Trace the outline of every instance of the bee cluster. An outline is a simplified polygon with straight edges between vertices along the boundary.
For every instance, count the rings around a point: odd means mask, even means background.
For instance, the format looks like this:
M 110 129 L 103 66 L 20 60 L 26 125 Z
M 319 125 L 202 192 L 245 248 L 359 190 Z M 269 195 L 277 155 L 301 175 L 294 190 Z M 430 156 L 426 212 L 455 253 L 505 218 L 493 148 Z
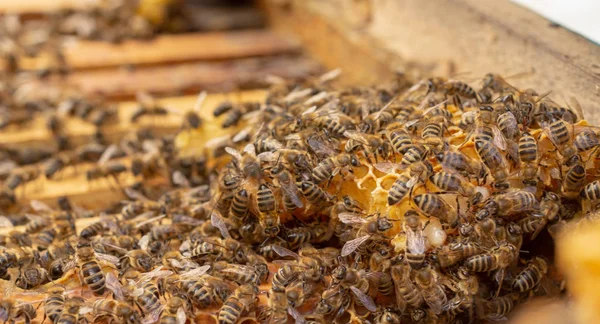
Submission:
M 231 134 L 207 141 L 203 155 L 188 157 L 173 136 L 156 136 L 150 131 L 139 131 L 111 144 L 101 136 L 103 124 L 111 121 L 111 109 L 83 98 L 63 97 L 49 105 L 62 115 L 87 119 L 99 111 L 107 115 L 97 124 L 97 142 L 50 151 L 27 159 L 16 149 L 4 149 L 3 165 L 13 165 L 2 181 L 5 212 L 15 201 L 14 189 L 37 177 L 51 178 L 77 161 L 100 161 L 85 173 L 89 181 L 130 172 L 145 180 L 123 190 L 129 201 L 98 211 L 84 210 L 63 197 L 55 210 L 35 199 L 24 213 L 3 216 L 4 226 L 21 226 L 1 238 L 0 275 L 5 292 L 0 303 L 0 319 L 11 322 L 33 320 L 40 311 L 52 323 L 111 320 L 123 323 L 181 323 L 197 321 L 200 313 L 208 313 L 220 323 L 235 323 L 247 318 L 263 323 L 311 322 L 440 323 L 504 319 L 514 306 L 538 294 L 560 295 L 563 288 L 553 271 L 550 237 L 559 233 L 566 221 L 587 212 L 586 218 L 593 219 L 600 194 L 600 181 L 588 171 L 596 161 L 599 129 L 586 125 L 578 108 L 564 107 L 530 89 L 521 92 L 499 76 L 487 74 L 479 91 L 460 81 L 435 78 L 411 84 L 403 79 L 375 88 L 342 88 L 335 85 L 339 70 L 300 82 L 275 81 L 264 103 L 221 103 L 213 113 Z M 170 110 L 141 95 L 139 108 L 130 120 L 134 122 L 143 115 L 167 115 Z M 185 115 L 183 129 L 200 129 L 206 125 L 196 113 Z M 25 300 L 29 291 L 45 294 L 38 310 Z M 67 134 L 56 117 L 48 124 L 57 136 Z M 171 186 L 152 187 L 150 179 L 165 176 Z M 95 216 L 100 220 L 83 227 L 80 219 Z M 114 157 L 130 157 L 130 164 L 114 161 Z

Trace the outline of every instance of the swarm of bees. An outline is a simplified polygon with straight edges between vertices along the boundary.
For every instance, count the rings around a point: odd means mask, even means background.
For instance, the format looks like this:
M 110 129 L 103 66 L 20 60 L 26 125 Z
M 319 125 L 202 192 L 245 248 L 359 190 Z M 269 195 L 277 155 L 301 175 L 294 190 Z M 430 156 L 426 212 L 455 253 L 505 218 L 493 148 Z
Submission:
M 505 320 L 515 306 L 539 295 L 562 296 L 565 287 L 553 264 L 552 240 L 570 219 L 595 219 L 600 198 L 600 183 L 595 173 L 599 129 L 586 124 L 575 101 L 564 107 L 531 89 L 521 91 L 496 74 L 486 75 L 479 90 L 459 81 L 435 78 L 413 83 L 395 82 L 374 88 L 342 88 L 334 86 L 339 70 L 300 82 L 274 81 L 264 103 L 221 103 L 213 113 L 231 134 L 207 142 L 203 156 L 185 156 L 186 148 L 175 145 L 173 136 L 158 137 L 141 130 L 113 144 L 102 140 L 71 150 L 37 154 L 31 163 L 22 163 L 7 151 L 14 166 L 2 183 L 6 194 L 35 177 L 51 178 L 77 160 L 99 161 L 86 175 L 88 182 L 113 178 L 128 200 L 100 211 L 84 210 L 63 197 L 56 210 L 34 199 L 24 212 L 3 216 L 3 226 L 20 226 L 1 238 L 0 274 L 5 292 L 0 303 L 0 320 L 11 322 L 29 322 L 43 314 L 44 320 L 59 324 L 106 320 L 123 323 L 190 323 L 207 314 L 218 323 L 237 323 L 249 318 L 258 323 L 350 323 L 454 323 Z M 132 173 L 144 180 L 162 176 L 171 184 L 156 190 L 146 180 L 125 189 L 117 182 L 121 173 Z M 132 123 L 143 116 L 170 114 L 170 110 L 141 95 L 139 109 L 133 114 Z M 201 128 L 204 124 L 196 113 L 185 114 L 182 129 Z M 77 113 L 86 106 L 86 99 L 60 104 L 60 111 Z M 34 303 L 21 299 L 30 291 L 45 296 Z M 132 156 L 131 165 L 111 160 L 117 156 Z M 81 219 L 93 216 L 98 220 L 81 227 Z M 24 172 L 29 164 L 34 171 L 45 165 L 43 172 Z

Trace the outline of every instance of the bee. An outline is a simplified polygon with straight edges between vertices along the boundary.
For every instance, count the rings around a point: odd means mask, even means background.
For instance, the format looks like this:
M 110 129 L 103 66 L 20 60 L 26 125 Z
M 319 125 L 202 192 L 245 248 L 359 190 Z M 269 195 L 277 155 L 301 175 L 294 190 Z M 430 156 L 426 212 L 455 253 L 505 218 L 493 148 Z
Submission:
M 105 275 L 102 271 L 101 265 L 96 257 L 96 253 L 90 245 L 81 243 L 77 249 L 77 265 L 80 270 L 79 273 L 79 277 L 81 282 L 86 284 L 92 291 L 95 296 L 102 296 L 106 289 Z
M 444 306 L 447 301 L 447 297 L 441 284 L 438 277 L 439 273 L 429 266 L 418 270 L 415 276 L 415 285 L 421 290 L 421 294 L 425 302 L 435 314 L 441 314 Z
M 229 263 L 225 261 L 219 261 L 212 263 L 212 270 L 214 275 L 228 280 L 233 281 L 241 285 L 247 284 L 251 284 L 258 287 L 261 283 L 261 278 L 257 270 L 252 266 Z
M 335 111 L 335 108 L 339 102 L 339 99 L 335 99 L 320 107 L 318 111 L 316 106 L 311 107 L 303 112 L 301 117 L 303 125 L 307 126 L 312 125 L 319 127 L 327 131 L 331 135 L 335 137 L 344 137 L 344 132 L 348 130 L 342 123 L 341 119 L 344 115 Z
M 502 190 L 508 189 L 509 185 L 507 181 L 508 173 L 505 159 L 498 149 L 489 141 L 478 135 L 475 135 L 475 145 L 476 151 L 481 160 L 490 171 L 495 181 L 494 188 Z
M 299 255 L 287 249 L 277 245 L 273 246 L 274 251 L 282 257 L 290 257 L 294 258 L 296 262 L 290 262 L 283 265 L 273 277 L 272 284 L 273 289 L 278 290 L 284 290 L 286 286 L 298 277 L 305 281 L 314 282 L 321 281 L 326 269 L 325 254 L 311 247 L 305 247 L 299 250 Z
M 435 194 L 425 193 L 413 197 L 412 200 L 415 204 L 423 213 L 429 217 L 436 217 L 440 219 L 440 221 L 450 224 L 451 228 L 457 226 L 458 219 L 458 215 L 455 209 L 450 206 L 446 201 L 442 199 L 439 195 Z
M 378 324 L 400 324 L 401 322 L 401 317 L 400 315 L 396 313 L 394 309 L 389 307 L 387 307 L 383 309 L 376 315 L 375 319 L 375 323 Z
M 414 185 L 417 179 L 412 178 L 405 174 L 401 174 L 395 181 L 392 185 L 388 193 L 388 205 L 391 206 L 396 204 L 400 202 L 404 198 Z
M 285 290 L 286 297 L 288 301 L 288 305 L 293 308 L 297 308 L 303 305 L 306 299 L 309 298 L 314 289 L 314 285 L 310 284 L 300 281 L 295 281 L 289 285 Z
M 151 281 L 144 281 L 146 282 L 139 283 L 135 286 L 129 286 L 131 296 L 136 304 L 143 312 L 148 314 L 157 315 L 163 308 L 160 300 L 159 299 L 159 294 L 158 287 Z
M 310 203 L 316 206 L 321 206 L 329 203 L 332 198 L 326 191 L 321 188 L 311 181 L 303 180 L 300 185 L 300 188 L 303 195 Z
M 277 208 L 277 203 L 272 191 L 267 185 L 263 183 L 259 186 L 256 200 L 261 217 L 259 219 L 261 224 L 264 229 L 264 234 L 268 236 L 275 236 L 279 231 L 279 217 L 276 212 Z
M 37 312 L 33 305 L 29 303 L 21 303 L 14 306 L 9 312 L 9 317 L 7 322 L 14 323 L 31 323 L 36 317 Z
M 361 164 L 357 157 L 353 154 L 348 154 L 342 153 L 335 156 L 331 156 L 322 161 L 313 169 L 312 174 L 312 178 L 315 184 L 320 184 L 334 177 L 343 169 L 350 166 L 355 167 L 359 167 Z
M 355 269 L 349 268 L 343 265 L 341 265 L 331 271 L 332 281 L 332 285 L 340 285 L 352 292 L 355 299 L 356 304 L 363 306 L 372 312 L 376 311 L 376 306 L 371 296 L 368 295 L 370 285 L 369 278 L 375 273 L 368 274 L 363 270 L 360 271 Z
M 482 163 L 471 158 L 459 151 L 447 150 L 443 152 L 439 152 L 435 154 L 436 159 L 445 167 L 455 170 L 462 174 L 467 175 L 471 175 L 481 179 L 485 178 L 485 169 L 482 164 Z
M 5 187 L 10 190 L 14 190 L 18 187 L 23 185 L 29 182 L 33 181 L 39 177 L 41 173 L 40 169 L 36 166 L 32 166 L 28 167 L 22 167 L 14 170 L 10 172 L 5 182 Z
M 235 219 L 238 224 L 241 224 L 243 220 L 248 213 L 249 209 L 250 198 L 247 189 L 240 189 L 234 194 L 231 203 L 230 212 L 229 214 Z
M 524 132 L 521 136 L 518 143 L 518 151 L 521 164 L 520 168 L 521 170 L 521 176 L 523 179 L 523 184 L 527 186 L 537 186 L 538 168 L 537 162 L 538 156 L 538 145 L 536 139 L 528 132 Z
M 221 126 L 224 128 L 228 128 L 237 125 L 244 115 L 251 112 L 260 109 L 260 103 L 246 102 L 248 103 L 234 104 L 228 103 L 223 105 L 216 108 L 213 113 L 215 116 L 219 116 L 225 113 L 227 113 L 223 122 Z
M 578 153 L 578 149 L 574 144 L 572 130 L 570 130 L 573 126 L 568 124 L 567 122 L 561 119 L 553 119 L 551 122 L 542 124 L 544 133 L 558 150 L 562 158 L 562 163 L 568 167 L 571 166 L 581 159 Z
M 125 273 L 127 270 L 132 269 L 142 272 L 149 272 L 152 268 L 152 257 L 144 250 L 138 249 L 130 251 L 125 255 L 119 259 L 119 269 L 121 273 Z
M 102 220 L 91 224 L 82 229 L 79 236 L 84 239 L 88 240 L 95 236 L 99 235 L 103 233 L 109 229 L 106 225 L 106 221 Z
M 600 139 L 597 133 L 591 130 L 584 130 L 576 135 L 574 140 L 574 144 L 577 149 L 579 153 L 588 151 L 597 147 L 600 146 Z
M 549 222 L 554 222 L 559 218 L 559 214 L 562 204 L 559 196 L 554 193 L 550 192 L 545 192 L 540 202 L 540 206 L 539 215 L 536 213 L 532 216 L 537 218 L 530 219 L 529 221 L 535 220 L 533 224 L 530 225 L 536 229 L 532 231 L 530 230 L 526 232 L 532 232 L 531 239 L 533 240 Z M 525 219 L 521 221 L 526 224 L 530 223 L 525 223 Z
M 488 199 L 480 210 L 476 214 L 476 218 L 479 220 L 496 215 L 505 218 L 518 213 L 538 209 L 539 204 L 534 194 L 528 191 L 513 191 L 511 192 L 497 195 Z
M 512 140 L 519 136 L 520 132 L 519 127 L 517 119 L 513 113 L 509 111 L 505 112 L 497 117 L 497 123 L 498 127 L 506 139 Z
M 114 162 L 112 163 L 108 163 L 104 165 L 100 165 L 92 168 L 86 171 L 86 180 L 91 181 L 93 180 L 110 176 L 117 181 L 117 176 L 122 173 L 126 172 L 128 169 L 126 166 L 118 162 Z
M 169 110 L 157 103 L 153 97 L 146 93 L 139 93 L 135 95 L 139 105 L 135 111 L 132 114 L 130 118 L 130 123 L 137 123 L 142 116 L 146 116 L 150 115 L 155 116 L 164 116 L 168 114 Z
M 405 259 L 412 269 L 419 269 L 422 265 L 425 259 L 426 243 L 426 239 L 423 235 L 423 226 L 419 214 L 412 210 L 408 210 L 404 215 L 402 227 L 407 236 L 407 248 L 405 251 Z
M 330 235 L 328 225 L 324 224 L 317 224 L 313 226 L 307 226 L 299 227 L 291 229 L 285 231 L 285 235 L 287 239 L 290 249 L 296 249 L 308 243 L 319 243 L 327 240 Z
M 507 314 L 512 310 L 514 306 L 514 302 L 518 300 L 518 294 L 513 293 L 503 296 L 494 298 L 491 300 L 485 301 L 484 306 L 484 318 L 491 320 L 500 320 L 504 319 Z
M 17 278 L 16 283 L 17 287 L 24 289 L 31 289 L 40 286 L 48 281 L 48 276 L 47 271 L 37 264 L 30 264 L 21 269 L 20 273 L 21 275 Z
M 79 323 L 83 318 L 80 313 L 81 308 L 85 305 L 85 299 L 78 296 L 74 296 L 67 299 L 64 304 L 64 307 L 60 313 L 59 317 L 57 318 L 55 323 L 59 324 L 72 324 Z
M 288 313 L 297 321 L 303 321 L 304 319 L 302 315 L 297 312 L 295 308 L 289 306 L 288 301 L 285 290 L 277 290 L 271 289 L 269 292 L 269 309 L 270 307 L 269 323 L 283 324 L 288 322 Z
M 55 286 L 48 289 L 48 295 L 44 302 L 44 320 L 41 322 L 45 321 L 45 318 L 48 317 L 52 323 L 56 323 L 64 308 L 65 304 L 65 298 L 64 294 L 65 290 L 64 288 L 59 286 Z
M 600 180 L 595 180 L 586 185 L 580 192 L 580 197 L 584 200 L 595 201 L 600 199 Z
M 472 99 L 476 98 L 476 91 L 472 87 L 467 84 L 463 82 L 450 80 L 443 83 L 442 88 L 447 96 L 451 96 L 456 95 L 466 98 Z
M 219 323 L 228 324 L 232 324 L 236 323 L 242 314 L 250 310 L 255 301 L 258 290 L 257 287 L 250 284 L 245 284 L 238 287 L 227 299 L 219 311 L 217 317 Z
M 483 190 L 479 187 L 474 186 L 473 184 L 458 174 L 444 171 L 439 171 L 441 172 L 437 172 L 430 177 L 431 182 L 439 188 L 447 192 L 456 192 L 465 197 L 470 197 L 469 202 L 472 205 L 476 205 L 480 203 L 484 196 Z
M 384 160 L 388 158 L 391 149 L 389 141 L 384 141 L 381 136 L 366 134 L 354 131 L 346 131 L 342 134 L 348 138 L 344 148 L 346 153 L 352 153 L 359 148 L 363 148 L 363 153 L 366 159 L 371 162 L 370 158 L 372 155 L 376 163 L 378 160 L 378 156 L 384 159 Z
M 334 286 L 327 289 L 323 292 L 315 310 L 316 314 L 341 314 L 344 310 L 348 308 L 350 303 L 351 303 L 351 299 L 346 289 L 341 286 Z
M 131 324 L 141 323 L 140 315 L 133 307 L 126 303 L 118 301 L 111 299 L 100 299 L 95 301 L 93 305 L 93 311 L 96 315 L 95 321 L 100 318 L 107 318 L 124 323 Z
M 286 170 L 281 170 L 277 175 L 277 182 L 281 189 L 283 197 L 283 202 L 284 206 L 287 211 L 292 211 L 298 208 L 303 208 L 304 205 L 299 196 L 298 192 L 298 188 L 296 184 L 292 179 L 292 175 Z
M 548 270 L 548 266 L 546 261 L 540 257 L 535 257 L 529 261 L 527 265 L 515 278 L 512 285 L 513 290 L 520 292 L 530 291 L 535 288 L 546 274 Z
M 285 146 L 281 142 L 274 138 L 270 137 L 265 137 L 267 138 L 261 138 L 256 140 L 255 144 L 256 148 L 256 152 L 259 154 L 265 152 L 273 152 L 278 150 L 285 149 Z
M 234 289 L 233 285 L 219 278 L 204 274 L 196 279 L 188 279 L 181 282 L 181 288 L 185 291 L 192 302 L 199 308 L 205 308 L 210 305 L 221 304 L 233 293 Z
M 345 243 L 342 249 L 341 254 L 342 257 L 348 256 L 373 236 L 380 236 L 384 232 L 394 227 L 387 217 L 380 217 L 374 215 L 364 218 L 359 214 L 349 213 L 340 213 L 338 216 L 342 223 L 350 225 L 354 227 L 356 232 L 356 238 Z
M 570 193 L 579 191 L 583 184 L 587 175 L 584 163 L 579 160 L 572 165 L 567 171 L 563 178 L 562 183 L 562 189 L 564 193 Z
M 457 241 L 443 246 L 440 251 L 437 252 L 437 258 L 439 265 L 443 268 L 447 268 L 452 266 L 462 261 L 467 258 L 480 253 L 482 251 L 478 243 L 472 242 L 463 242 Z
M 392 147 L 397 153 L 404 154 L 412 147 L 416 144 L 414 141 L 411 134 L 410 134 L 404 130 L 400 129 L 392 129 L 385 133 Z
M 420 162 L 424 160 L 428 151 L 424 146 L 420 145 L 412 145 L 403 155 L 401 161 L 401 165 L 405 166 L 409 166 L 415 163 L 416 163 Z
M 516 255 L 515 247 L 511 244 L 505 242 L 490 252 L 489 253 L 477 254 L 466 259 L 465 265 L 470 271 L 479 272 L 485 272 L 508 267 L 515 259 Z
M 185 300 L 177 296 L 171 296 L 166 303 L 165 308 L 160 318 L 160 324 L 185 324 L 189 310 L 186 306 L 188 305 Z

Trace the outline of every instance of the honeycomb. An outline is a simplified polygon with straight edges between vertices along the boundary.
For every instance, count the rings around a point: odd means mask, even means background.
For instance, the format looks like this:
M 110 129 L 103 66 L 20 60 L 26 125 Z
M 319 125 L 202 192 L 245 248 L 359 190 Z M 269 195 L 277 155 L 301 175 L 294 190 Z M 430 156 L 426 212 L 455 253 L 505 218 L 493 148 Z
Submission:
M 184 127 L 171 142 L 164 138 L 155 155 L 168 176 L 157 171 L 153 176 L 167 178 L 156 187 L 145 177 L 136 188 L 122 188 L 130 200 L 116 210 L 69 221 L 70 233 L 50 244 L 67 244 L 75 252 L 62 256 L 66 271 L 58 277 L 30 287 L 22 269 L 32 266 L 20 261 L 35 246 L 34 266 L 48 247 L 26 242 L 28 235 L 39 241 L 39 232 L 21 227 L 5 237 L 0 258 L 5 296 L 0 306 L 0 318 L 9 321 L 39 319 L 46 306 L 42 305 L 34 317 L 23 311 L 23 302 L 45 303 L 49 289 L 61 285 L 67 297 L 84 297 L 77 314 L 91 321 L 150 323 L 170 314 L 165 304 L 176 297 L 189 301 L 180 322 L 259 323 L 311 322 L 440 323 L 498 321 L 508 318 L 514 308 L 533 297 L 557 298 L 564 295 L 563 277 L 555 263 L 553 239 L 563 237 L 567 222 L 594 215 L 600 195 L 600 183 L 594 172 L 599 141 L 597 128 L 588 125 L 575 104 L 563 106 L 534 91 L 516 89 L 498 75 L 487 75 L 478 89 L 460 81 L 434 78 L 413 83 L 395 82 L 370 88 L 346 88 L 336 85 L 337 71 L 300 82 L 279 80 L 272 85 L 264 102 L 221 103 L 199 127 Z M 79 275 L 88 243 L 94 250 L 108 291 L 95 295 Z M 131 319 L 95 307 L 97 300 L 116 301 L 135 314 Z M 155 286 L 156 309 L 136 298 Z M 106 237 L 130 237 L 136 244 L 120 248 L 121 241 L 102 243 Z M 130 261 L 133 251 L 147 258 L 147 263 Z M 40 210 L 33 210 L 25 223 L 46 215 Z M 178 251 L 181 259 L 165 262 L 166 253 Z M 201 298 L 203 289 L 209 290 L 210 303 Z M 100 220 L 95 233 L 86 227 Z M 269 272 L 259 272 L 264 264 Z M 51 215 L 64 215 L 54 209 Z

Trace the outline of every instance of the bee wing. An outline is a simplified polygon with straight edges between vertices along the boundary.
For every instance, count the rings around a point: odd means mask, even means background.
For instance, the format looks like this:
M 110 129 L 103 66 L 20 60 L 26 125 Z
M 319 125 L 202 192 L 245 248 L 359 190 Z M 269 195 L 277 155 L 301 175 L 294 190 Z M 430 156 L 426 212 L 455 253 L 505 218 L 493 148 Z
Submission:
M 115 256 L 108 254 L 100 253 L 96 252 L 96 256 L 98 259 L 99 260 L 107 262 L 113 265 L 117 265 L 119 262 L 119 258 Z
M 111 144 L 110 146 L 106 148 L 100 157 L 98 161 L 99 166 L 100 165 L 103 165 L 110 160 L 117 151 L 118 150 L 118 146 L 115 144 Z
M 183 307 L 179 307 L 176 314 L 176 323 L 179 324 L 185 324 L 187 320 L 187 316 L 185 311 Z
M 300 257 L 298 254 L 278 245 L 273 245 L 272 248 L 279 256 L 284 257 L 288 256 L 296 259 L 300 259 Z
M 307 323 L 305 319 L 302 314 L 299 313 L 296 309 L 292 307 L 288 307 L 287 310 L 290 315 L 294 318 L 296 324 L 305 324 Z
M 35 210 L 37 212 L 52 212 L 53 210 L 46 204 L 45 203 L 38 200 L 31 200 L 30 204 L 34 211 Z
M 173 183 L 182 187 L 189 188 L 191 185 L 189 181 L 181 171 L 177 170 L 172 173 L 172 179 Z
M 4 216 L 0 216 L 0 228 L 10 228 L 14 227 L 12 223 L 8 218 Z
M 255 272 L 255 270 L 252 266 L 242 265 L 234 265 L 236 266 L 226 268 L 221 270 L 223 272 L 233 273 L 243 275 L 245 275 L 249 273 Z
M 367 222 L 368 221 L 359 214 L 347 212 L 343 212 L 338 214 L 338 217 L 341 222 L 345 224 L 363 224 Z
M 236 160 L 241 161 L 243 158 L 241 154 L 237 149 L 230 147 L 225 147 L 224 150 L 229 154 L 236 159 Z
M 110 290 L 112 291 L 114 298 L 120 300 L 124 300 L 123 288 L 119 280 L 112 272 L 108 272 L 106 275 L 105 279 L 106 287 Z M 142 292 L 143 294 L 143 290 L 142 288 Z
M 141 104 L 144 105 L 148 106 L 152 106 L 156 104 L 154 97 L 152 96 L 148 93 L 144 91 L 138 91 L 136 94 L 136 101 Z
M 340 68 L 336 68 L 336 69 L 329 71 L 320 76 L 318 80 L 320 84 L 321 83 L 326 83 L 337 78 L 342 72 L 342 69 Z
M 245 139 L 250 137 L 250 135 L 251 127 L 246 127 L 233 136 L 232 139 L 233 143 L 237 143 L 241 142 Z
M 87 306 L 82 306 L 81 308 L 80 306 L 78 313 L 80 315 L 84 315 L 93 312 L 93 307 Z
M 147 235 L 142 236 L 138 242 L 139 247 L 143 250 L 147 250 L 147 248 L 150 242 L 151 238 L 150 233 L 146 234 Z
M 296 184 L 290 181 L 291 182 L 279 182 L 280 187 L 298 208 L 303 208 L 304 206 L 301 200 L 298 195 L 298 192 Z
M 226 224 L 222 218 L 217 212 L 213 212 L 211 215 L 211 224 L 218 229 L 223 237 L 223 238 L 230 239 L 231 237 Z
M 491 126 L 491 127 L 493 135 L 493 144 L 495 145 L 502 150 L 506 150 L 507 146 L 506 140 L 500 129 L 495 125 Z
M 205 91 L 203 91 L 199 93 L 197 100 L 193 109 L 194 112 L 199 112 L 203 105 L 205 101 L 207 96 L 207 92 Z
M 164 218 L 168 215 L 164 214 L 161 214 L 163 215 L 156 216 L 148 219 L 136 224 L 135 227 L 136 228 L 140 228 L 146 225 L 147 224 L 155 222 Z
M 72 259 L 73 260 L 69 260 L 63 267 L 63 272 L 65 273 L 72 269 L 74 269 L 76 266 L 76 260 Z
M 200 267 L 183 273 L 179 276 L 183 279 L 191 279 L 199 277 L 207 273 L 211 266 L 209 265 L 204 265 Z
M 350 286 L 350 289 L 353 293 L 358 299 L 369 311 L 374 312 L 378 309 L 375 303 L 371 297 L 367 295 L 359 289 L 354 286 Z
M 317 107 L 318 106 L 311 106 L 311 107 L 305 110 L 302 114 L 302 116 L 304 116 L 312 113 L 316 111 Z
M 173 272 L 169 270 L 163 270 L 163 266 L 159 266 L 149 272 L 145 273 L 140 276 L 139 282 L 146 282 L 151 280 L 155 278 L 160 278 L 169 276 L 173 274 Z
M 257 159 L 262 162 L 267 161 L 273 161 L 275 160 L 274 155 L 275 157 L 275 153 L 271 151 L 266 151 L 268 152 L 264 152 L 257 155 Z
M 283 100 L 288 103 L 305 97 L 311 94 L 313 90 L 312 88 L 301 89 L 297 88 L 296 88 L 287 95 Z
M 205 142 L 205 147 L 208 148 L 214 149 L 215 148 L 219 148 L 228 145 L 230 142 L 230 137 L 229 135 L 225 135 L 223 136 L 212 138 L 210 139 Z M 238 151 L 235 149 L 231 148 L 231 150 Z M 232 155 L 234 154 L 227 152 Z M 234 157 L 236 157 L 235 154 Z
M 427 115 L 430 111 L 432 111 L 437 108 L 446 103 L 450 100 L 448 99 L 430 107 L 423 111 L 423 115 Z M 426 97 L 421 104 L 422 106 L 422 108 L 420 105 L 419 110 L 420 110 L 425 107 L 424 106 L 429 101 L 427 100 L 428 98 Z
M 163 310 L 165 306 L 161 304 L 154 310 L 150 312 L 142 319 L 141 324 L 148 324 L 157 323 Z
M 256 156 L 256 152 L 255 147 L 253 143 L 249 143 L 244 147 L 243 152 L 250 154 L 253 156 Z
M 567 102 L 568 106 L 574 108 L 576 113 L 577 113 L 579 120 L 584 119 L 584 116 L 582 108 L 580 104 L 576 98 L 571 96 Z
M 416 233 L 418 232 L 412 230 L 408 230 L 407 232 L 406 230 L 407 236 L 407 244 L 408 248 L 411 253 L 416 253 L 421 254 L 425 252 L 426 242 L 425 236 L 422 235 L 422 233 Z
M 354 252 L 358 247 L 368 240 L 371 236 L 372 235 L 366 235 L 361 237 L 360 237 L 347 242 L 346 242 L 342 248 L 340 255 L 343 257 L 347 256 Z
M 374 165 L 374 166 L 377 170 L 382 172 L 385 173 L 391 173 L 396 171 L 397 170 L 402 169 L 401 165 L 397 163 L 385 162 L 379 162 Z
M 343 135 L 348 138 L 351 139 L 355 140 L 365 145 L 368 145 L 368 142 L 366 138 L 365 139 L 365 135 L 357 131 L 356 131 L 346 130 L 348 131 L 344 131 Z
M 329 145 L 323 141 L 318 140 L 314 137 L 310 137 L 307 142 L 308 142 L 309 146 L 312 148 L 315 153 L 320 154 L 326 155 L 328 156 L 337 154 L 335 150 Z
M 418 176 L 413 176 L 406 182 L 406 186 L 407 188 L 411 188 L 418 182 L 419 178 Z
M 304 103 L 305 105 L 309 106 L 326 98 L 328 94 L 326 91 L 321 91 L 323 92 L 320 92 L 307 99 Z

